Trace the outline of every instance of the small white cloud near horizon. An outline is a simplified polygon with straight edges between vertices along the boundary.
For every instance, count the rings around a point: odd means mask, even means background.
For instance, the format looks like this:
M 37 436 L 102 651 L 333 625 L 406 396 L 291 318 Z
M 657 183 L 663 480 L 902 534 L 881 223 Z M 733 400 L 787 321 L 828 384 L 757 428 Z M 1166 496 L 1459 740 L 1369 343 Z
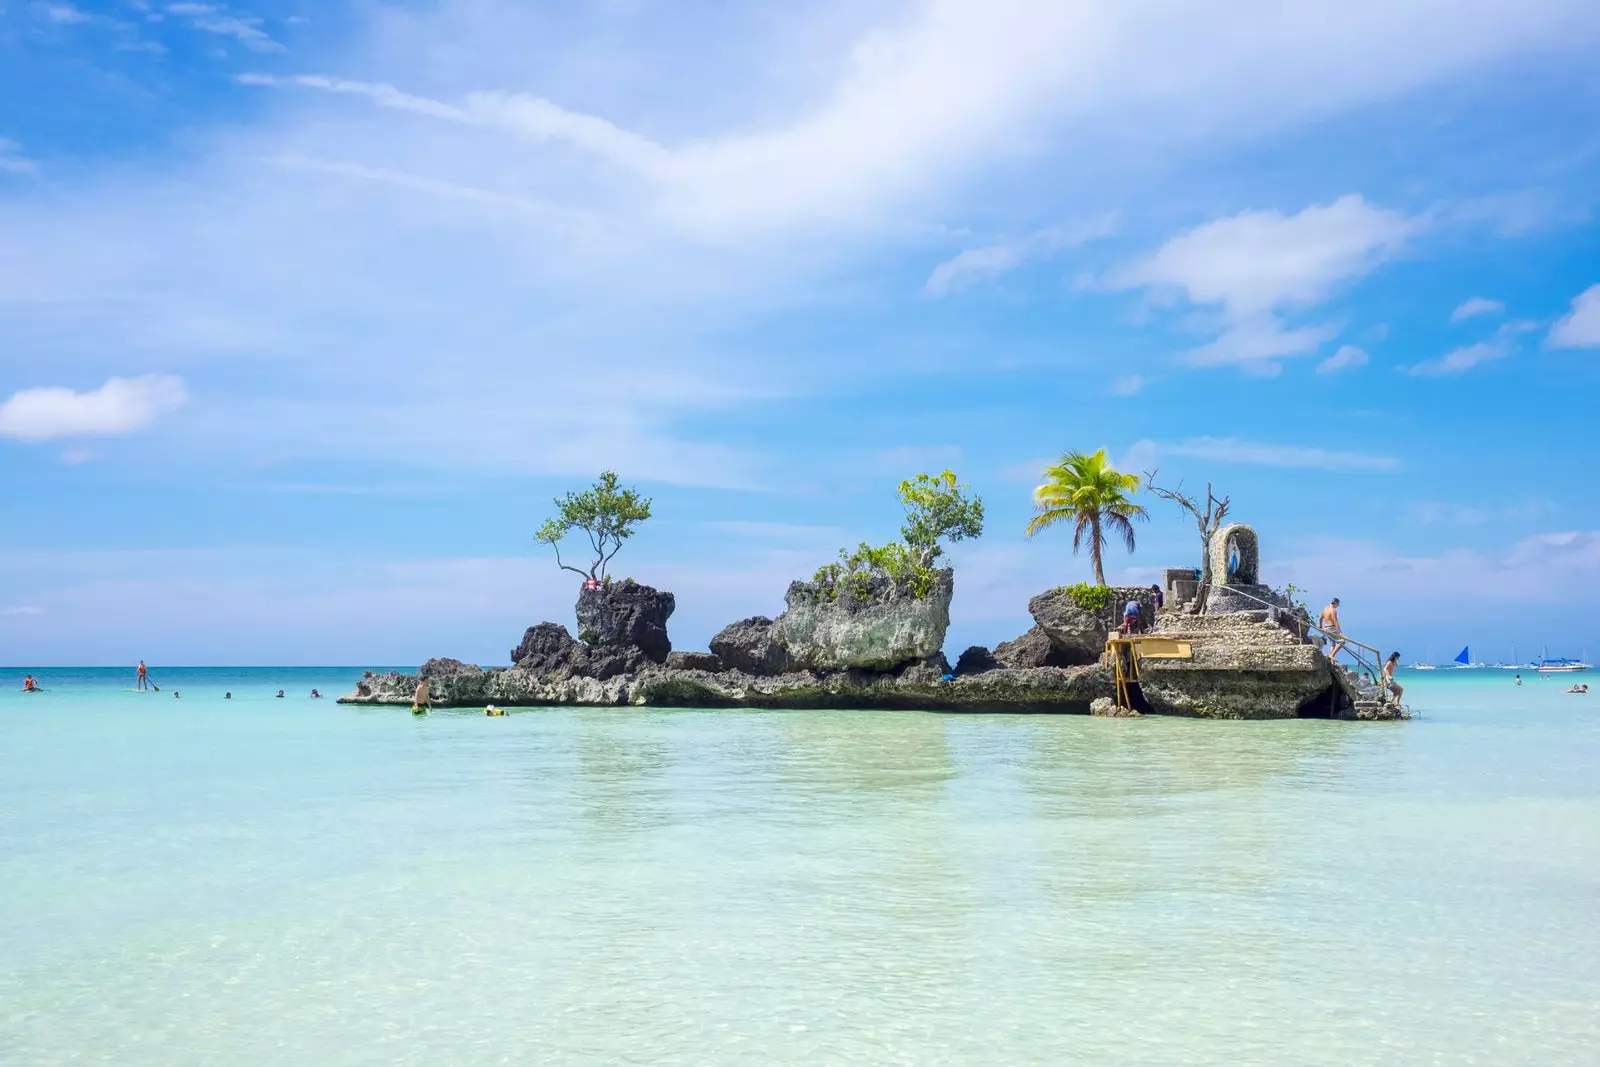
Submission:
M 1512 352 L 1511 346 L 1501 339 L 1494 339 L 1456 348 L 1438 359 L 1412 365 L 1404 369 L 1413 377 L 1441 377 L 1464 373 L 1480 365 L 1505 358 Z
M 1475 316 L 1487 314 L 1501 314 L 1505 310 L 1503 302 L 1487 298 L 1477 296 L 1468 299 L 1454 309 L 1450 317 L 1451 323 L 1456 323 Z
M 942 297 L 986 279 L 992 278 L 1034 260 L 1044 259 L 1062 250 L 1112 233 L 1115 228 L 1115 216 L 1108 215 L 1087 223 L 1072 227 L 1053 227 L 1037 231 L 1020 238 L 965 250 L 936 265 L 921 289 L 925 296 Z
M 18 605 L 2 608 L 0 608 L 0 616 L 35 616 L 44 614 L 42 609 L 32 605 Z
M 1146 381 L 1140 374 L 1131 374 L 1120 378 L 1113 382 L 1109 389 L 1110 395 L 1123 397 L 1135 395 L 1142 391 Z
M 98 389 L 80 392 L 64 387 L 46 387 L 20 390 L 0 405 L 0 436 L 35 443 L 65 437 L 118 436 L 142 429 L 158 417 L 182 407 L 189 398 L 182 379 L 172 375 L 149 375 L 136 378 L 110 378 Z
M 1320 375 L 1330 374 L 1367 365 L 1370 357 L 1364 350 L 1352 345 L 1343 345 L 1331 356 L 1320 362 L 1316 368 L 1316 373 Z
M 1547 347 L 1562 349 L 1600 347 L 1600 283 L 1590 287 L 1572 299 L 1570 312 L 1553 325 L 1547 337 Z

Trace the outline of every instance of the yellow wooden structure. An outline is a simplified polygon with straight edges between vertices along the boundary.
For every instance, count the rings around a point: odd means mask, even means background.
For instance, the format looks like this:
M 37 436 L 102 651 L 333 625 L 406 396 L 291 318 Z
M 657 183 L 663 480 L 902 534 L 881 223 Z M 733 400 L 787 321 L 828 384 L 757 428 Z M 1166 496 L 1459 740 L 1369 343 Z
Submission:
M 1158 635 L 1113 633 L 1108 636 L 1104 656 L 1114 668 L 1116 702 L 1119 707 L 1133 708 L 1127 687 L 1140 681 L 1140 660 L 1145 659 L 1192 659 L 1192 647 L 1191 642 Z

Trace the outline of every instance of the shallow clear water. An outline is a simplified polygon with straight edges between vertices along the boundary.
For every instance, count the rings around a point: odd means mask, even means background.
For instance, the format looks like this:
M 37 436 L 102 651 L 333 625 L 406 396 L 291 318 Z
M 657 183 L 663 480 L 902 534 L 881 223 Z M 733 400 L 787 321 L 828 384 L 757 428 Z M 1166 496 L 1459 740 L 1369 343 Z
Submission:
M 22 1064 L 1025 1064 L 1590 1064 L 1600 1059 L 1600 801 L 1600 698 L 1561 695 L 1572 679 L 1531 679 L 1519 689 L 1501 672 L 1403 678 L 1420 719 L 1404 724 L 1251 723 L 840 712 L 545 710 L 507 716 L 342 707 L 304 694 L 347 692 L 356 670 L 155 671 L 162 694 L 126 694 L 127 672 L 42 672 L 49 693 L 23 697 L 8 670 L 0 698 L 0 1062 Z

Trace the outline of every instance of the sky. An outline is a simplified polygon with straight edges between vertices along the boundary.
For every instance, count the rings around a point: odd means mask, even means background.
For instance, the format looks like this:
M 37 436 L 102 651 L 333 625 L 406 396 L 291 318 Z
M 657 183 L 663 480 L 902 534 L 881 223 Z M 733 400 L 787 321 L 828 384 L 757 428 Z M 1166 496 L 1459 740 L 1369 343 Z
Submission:
M 655 505 L 613 571 L 675 592 L 674 647 L 699 649 L 729 620 L 782 611 L 784 589 L 847 546 L 896 536 L 900 479 L 951 467 L 986 501 L 986 535 L 957 547 L 948 654 L 1026 630 L 1030 595 L 1092 575 L 1066 530 L 1023 536 L 1040 468 L 1064 451 L 1106 448 L 1119 467 L 1232 498 L 1232 516 L 1259 530 L 1266 581 L 1299 586 L 1314 608 L 1339 595 L 1348 633 L 1411 660 L 1600 654 L 1600 499 L 1594 471 L 1600 353 L 1600 9 L 1592 0 L 1229 0 L 826 0 L 784 5 L 698 0 L 173 3 L 0 1 L 0 664 L 414 664 L 437 654 L 497 665 L 533 622 L 572 622 L 575 582 L 533 538 L 556 496 L 611 468 Z M 1150 497 L 1135 552 L 1108 549 L 1108 579 L 1141 584 L 1199 560 L 1199 534 L 1176 507 Z

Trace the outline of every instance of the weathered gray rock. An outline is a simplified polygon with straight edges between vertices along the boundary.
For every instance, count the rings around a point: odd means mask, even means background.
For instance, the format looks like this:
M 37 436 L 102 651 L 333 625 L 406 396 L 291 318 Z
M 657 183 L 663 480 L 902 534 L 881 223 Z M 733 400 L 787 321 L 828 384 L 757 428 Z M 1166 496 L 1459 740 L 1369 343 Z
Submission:
M 996 669 L 1001 666 L 999 662 L 987 647 L 979 645 L 969 647 L 961 653 L 955 666 L 957 677 L 981 673 L 985 671 Z
M 564 626 L 551 622 L 544 622 L 528 628 L 518 646 L 511 651 L 510 657 L 513 664 L 535 671 L 549 671 L 568 666 L 581 658 L 584 650 Z
M 1125 604 L 1132 599 L 1141 602 L 1145 623 L 1152 624 L 1155 619 L 1154 591 L 1147 587 L 1111 587 L 1109 601 L 1105 608 L 1096 610 L 1079 607 L 1065 587 L 1047 591 L 1029 600 L 1029 612 L 1055 648 L 1068 663 L 1076 665 L 1099 662 L 1108 634 L 1120 626 Z
M 1111 697 L 1098 697 L 1090 702 L 1090 715 L 1098 717 L 1139 717 L 1141 713 L 1133 709 L 1120 705 Z
M 947 711 L 1088 713 L 1092 699 L 1111 692 L 1112 678 L 1103 668 L 996 669 L 953 681 L 942 681 L 943 659 L 935 659 L 891 673 L 856 670 L 825 673 L 793 672 L 775 676 L 760 676 L 738 671 L 709 672 L 645 665 L 638 673 L 601 680 L 575 677 L 553 680 L 520 668 L 483 669 L 460 663 L 450 677 L 454 683 L 435 693 L 435 706 L 480 707 L 488 702 L 504 706 L 622 706 L 910 709 Z M 369 674 L 340 703 L 409 706 L 418 674 Z
M 787 652 L 790 663 L 797 668 L 821 671 L 860 669 L 887 671 L 908 663 L 923 661 L 940 652 L 949 623 L 949 607 L 953 591 L 953 572 L 948 568 L 938 572 L 932 589 L 919 598 L 906 586 L 880 577 L 871 581 L 864 599 L 814 582 L 792 582 L 786 595 L 787 610 L 771 625 L 772 641 Z
M 683 670 L 696 670 L 716 673 L 726 669 L 720 658 L 715 653 L 694 651 L 672 651 L 667 657 L 666 666 L 672 669 Z
M 636 648 L 654 663 L 664 663 L 671 648 L 666 622 L 676 608 L 674 595 L 628 580 L 620 582 L 609 582 L 582 590 L 576 606 L 579 639 L 594 648 Z
M 1324 655 L 1260 613 L 1238 613 L 1226 615 L 1165 616 L 1158 634 L 1188 643 L 1192 651 L 1189 659 L 1144 659 L 1140 665 L 1142 695 L 1152 711 L 1167 714 L 1236 719 L 1261 719 L 1341 716 L 1349 702 Z
M 759 675 L 776 675 L 793 669 L 787 651 L 772 639 L 773 620 L 762 615 L 729 624 L 710 640 L 711 653 L 716 655 L 724 668 Z
M 1057 651 L 1044 631 L 1036 625 L 1014 640 L 1000 643 L 995 649 L 993 655 L 997 663 L 1002 667 L 1010 669 L 1024 669 L 1040 667 L 1061 667 L 1069 665 L 1064 657 Z

